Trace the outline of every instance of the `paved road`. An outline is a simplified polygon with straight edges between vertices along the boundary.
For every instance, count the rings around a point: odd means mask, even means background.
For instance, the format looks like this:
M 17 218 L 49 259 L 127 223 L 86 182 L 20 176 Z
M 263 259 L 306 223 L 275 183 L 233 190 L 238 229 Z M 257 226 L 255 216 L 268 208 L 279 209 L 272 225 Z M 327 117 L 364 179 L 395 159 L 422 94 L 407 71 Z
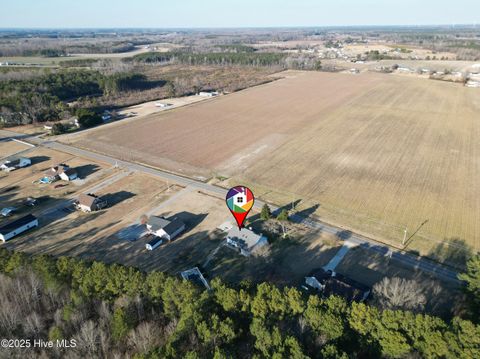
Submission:
M 358 245 L 371 251 L 398 261 L 403 264 L 414 269 L 419 269 L 423 271 L 434 275 L 443 280 L 459 283 L 457 276 L 458 273 L 454 270 L 425 258 L 408 253 L 402 251 L 377 242 L 371 239 L 354 233 L 348 232 L 340 228 L 315 220 L 294 214 L 290 218 L 293 222 L 302 224 L 312 229 L 337 235 L 341 238 Z M 195 189 L 215 194 L 221 197 L 226 196 L 227 190 L 220 187 L 157 169 L 135 163 L 120 160 L 113 157 L 100 154 L 57 142 L 46 140 L 36 137 L 4 130 L 0 130 L 0 136 L 21 139 L 36 145 L 45 147 L 107 163 L 131 170 L 150 174 L 170 182 L 175 183 Z M 255 200 L 255 206 L 258 210 L 266 203 L 260 200 Z M 279 211 L 278 207 L 270 205 L 274 213 Z M 348 238 L 341 237 L 347 232 Z

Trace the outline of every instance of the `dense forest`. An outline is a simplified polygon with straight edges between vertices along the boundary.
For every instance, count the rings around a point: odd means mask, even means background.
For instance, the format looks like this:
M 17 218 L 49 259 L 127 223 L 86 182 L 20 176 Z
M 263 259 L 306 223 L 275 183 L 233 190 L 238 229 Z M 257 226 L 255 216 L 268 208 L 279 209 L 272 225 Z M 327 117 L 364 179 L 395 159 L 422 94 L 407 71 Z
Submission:
M 54 258 L 44 255 L 32 256 L 0 249 L 0 330 L 2 338 L 16 338 L 54 340 L 60 339 L 75 340 L 76 348 L 26 349 L 3 349 L 9 357 L 25 358 L 43 355 L 56 358 L 84 357 L 187 358 L 404 358 L 480 358 L 480 325 L 457 317 L 448 322 L 436 317 L 399 310 L 381 310 L 365 304 L 345 302 L 342 298 L 307 295 L 293 287 L 280 288 L 265 282 L 256 286 L 244 281 L 235 287 L 213 278 L 210 292 L 190 282 L 159 272 L 144 273 L 134 268 L 64 257 Z M 480 298 L 480 257 L 476 256 L 469 264 L 468 272 L 462 277 L 468 284 L 467 288 L 478 306 Z
M 57 120 L 70 116 L 70 109 L 65 102 L 76 100 L 81 97 L 88 97 L 106 95 L 114 95 L 122 91 L 139 90 L 162 84 L 164 83 L 149 83 L 145 76 L 141 74 L 128 72 L 105 75 L 97 71 L 83 70 L 63 70 L 22 79 L 15 79 L 0 81 L 0 120 L 5 125 L 23 124 Z

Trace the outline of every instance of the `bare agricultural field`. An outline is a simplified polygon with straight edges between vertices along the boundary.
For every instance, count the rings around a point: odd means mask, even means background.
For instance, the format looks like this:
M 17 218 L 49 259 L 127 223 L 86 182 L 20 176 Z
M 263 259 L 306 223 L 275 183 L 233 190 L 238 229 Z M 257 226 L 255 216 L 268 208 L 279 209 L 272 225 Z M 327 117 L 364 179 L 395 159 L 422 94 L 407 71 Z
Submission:
M 338 105 L 380 80 L 379 76 L 363 77 L 354 83 L 338 81 L 334 75 L 330 74 L 292 72 L 285 80 L 259 86 L 184 108 L 148 116 L 138 121 L 93 131 L 85 136 L 77 136 L 73 144 L 152 165 L 189 175 L 197 175 L 210 176 L 213 170 L 229 167 L 229 160 L 235 156 L 243 155 L 253 158 L 251 148 L 259 155 L 266 150 L 273 148 L 292 133 L 301 131 L 303 127 L 324 113 L 332 110 Z
M 77 145 L 189 175 L 208 177 L 218 173 L 231 179 L 227 184 L 243 183 L 250 186 L 259 197 L 282 205 L 296 199 L 321 218 L 400 247 L 407 227 L 407 248 L 425 254 L 434 255 L 437 247 L 446 243 L 454 248 L 480 249 L 480 151 L 479 132 L 480 94 L 477 89 L 469 89 L 456 84 L 406 77 L 368 73 L 356 75 L 303 72 L 284 72 L 285 79 L 191 106 L 145 117 L 142 121 L 94 131 L 76 141 Z

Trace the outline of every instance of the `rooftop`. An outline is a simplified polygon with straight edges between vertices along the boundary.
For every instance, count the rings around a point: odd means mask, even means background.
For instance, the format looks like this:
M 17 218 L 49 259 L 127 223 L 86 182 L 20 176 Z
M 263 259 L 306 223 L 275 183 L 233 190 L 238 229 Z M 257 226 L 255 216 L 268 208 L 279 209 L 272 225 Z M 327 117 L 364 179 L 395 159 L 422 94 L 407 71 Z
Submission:
M 238 227 L 234 226 L 228 231 L 227 236 L 227 237 L 236 241 L 242 243 L 248 248 L 250 248 L 256 245 L 261 238 L 262 236 L 261 234 L 257 234 L 251 230 L 246 228 L 239 229 Z
M 2 234 L 6 234 L 11 232 L 26 224 L 27 224 L 37 219 L 36 217 L 31 214 L 29 214 L 21 218 L 8 222 L 7 222 L 0 226 L 0 233 Z
M 158 231 L 156 230 L 162 229 L 167 226 L 170 222 L 170 221 L 163 217 L 157 216 L 150 216 L 149 220 L 148 221 L 148 225 L 152 227 L 150 228 L 154 231 Z
M 186 280 L 190 280 L 191 281 L 204 286 L 208 289 L 210 289 L 210 287 L 207 281 L 204 277 L 199 268 L 198 267 L 194 267 L 194 268 L 186 270 L 182 272 L 181 273 L 182 278 Z
M 90 194 L 80 194 L 78 201 L 78 204 L 90 207 L 94 204 L 95 201 L 98 197 L 94 195 Z

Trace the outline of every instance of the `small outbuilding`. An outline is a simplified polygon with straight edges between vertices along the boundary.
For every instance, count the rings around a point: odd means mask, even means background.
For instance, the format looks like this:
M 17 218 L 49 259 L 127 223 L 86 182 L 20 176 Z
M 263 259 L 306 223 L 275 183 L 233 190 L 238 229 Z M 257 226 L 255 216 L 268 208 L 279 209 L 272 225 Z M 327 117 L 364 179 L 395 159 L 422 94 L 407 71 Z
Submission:
M 181 276 L 183 279 L 191 281 L 197 284 L 205 286 L 208 290 L 210 290 L 210 286 L 198 267 L 195 267 L 181 272 Z
M 146 245 L 146 249 L 150 251 L 154 250 L 156 248 L 162 244 L 163 243 L 163 239 L 157 236 L 153 235 L 152 237 L 153 237 Z
M 28 215 L 10 222 L 0 225 L 0 240 L 5 242 L 18 235 L 28 230 L 33 228 L 38 227 L 38 219 L 34 216 L 32 214 L 28 214 Z
M 246 228 L 239 229 L 238 227 L 233 227 L 227 232 L 227 236 L 226 238 L 227 244 L 231 246 L 240 250 L 240 254 L 245 256 L 249 256 L 255 252 L 258 249 L 268 244 L 267 238 L 261 234 L 257 234 L 251 230 Z
M 0 169 L 1 169 L 7 172 L 10 172 L 20 168 L 26 167 L 31 165 L 31 160 L 25 157 L 21 157 L 19 158 L 5 161 L 1 166 L 0 164 Z

